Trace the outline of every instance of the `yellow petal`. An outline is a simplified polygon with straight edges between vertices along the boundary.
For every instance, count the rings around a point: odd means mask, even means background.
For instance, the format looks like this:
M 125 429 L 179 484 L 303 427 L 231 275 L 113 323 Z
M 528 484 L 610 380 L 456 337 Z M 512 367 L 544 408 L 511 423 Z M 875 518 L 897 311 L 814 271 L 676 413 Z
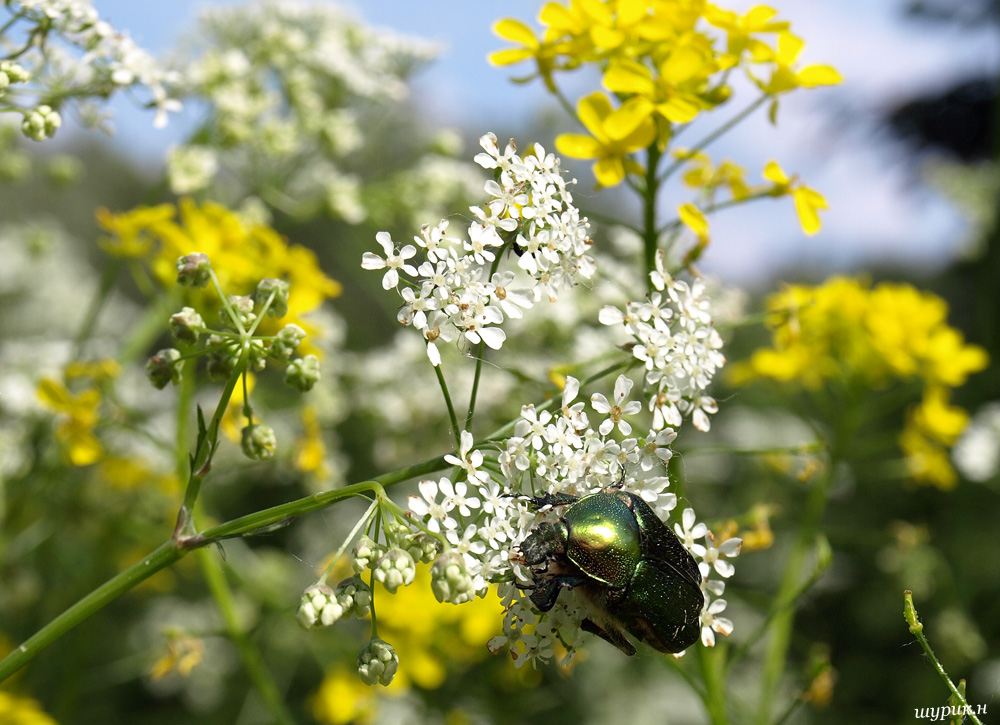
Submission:
M 612 28 L 601 25 L 596 25 L 591 27 L 590 32 L 591 39 L 595 46 L 603 50 L 612 50 L 621 46 L 625 39 L 625 34 L 616 28 Z
M 699 49 L 689 44 L 680 47 L 673 51 L 665 62 L 660 67 L 661 76 L 671 84 L 680 84 L 697 75 L 706 66 L 706 57 Z
M 707 219 L 699 208 L 692 203 L 688 202 L 678 207 L 678 213 L 681 221 L 694 232 L 701 239 L 707 239 L 709 231 L 709 225 Z
M 772 160 L 767 163 L 763 173 L 764 178 L 770 180 L 780 186 L 784 186 L 790 183 L 789 179 L 776 161 Z
M 656 89 L 649 70 L 639 63 L 631 60 L 621 60 L 612 64 L 605 73 L 603 78 L 604 86 L 609 90 L 616 93 L 630 93 L 652 95 Z
M 793 198 L 803 231 L 810 236 L 818 232 L 822 226 L 817 210 L 828 208 L 828 204 L 823 196 L 814 190 L 806 187 L 801 187 L 793 190 Z
M 43 378 L 38 385 L 37 394 L 40 401 L 48 407 L 57 411 L 65 411 L 71 407 L 71 396 L 67 388 L 60 382 L 52 378 Z
M 617 21 L 620 26 L 628 27 L 640 22 L 646 17 L 649 5 L 648 0 L 619 0 L 617 7 Z
M 612 112 L 612 107 L 608 98 L 602 92 L 595 92 L 581 99 L 577 105 L 579 120 L 593 135 L 599 138 L 604 138 L 605 134 L 604 127 L 604 121 Z
M 798 37 L 789 32 L 783 32 L 779 34 L 778 47 L 777 62 L 781 65 L 787 66 L 792 64 L 797 58 L 804 46 L 804 41 Z
M 534 53 L 530 49 L 513 48 L 494 52 L 488 55 L 488 61 L 491 65 L 498 66 L 503 66 L 512 65 L 534 57 Z
M 539 44 L 537 39 L 531 28 L 519 20 L 507 18 L 497 21 L 493 26 L 492 30 L 497 36 L 525 46 L 531 48 L 537 48 Z
M 632 98 L 608 117 L 604 123 L 604 127 L 609 137 L 614 140 L 622 140 L 634 133 L 643 123 L 649 121 L 654 108 L 651 102 L 646 98 L 641 96 Z
M 602 159 L 594 164 L 593 171 L 599 185 L 606 187 L 613 187 L 620 183 L 625 177 L 625 170 L 621 156 Z
M 599 158 L 603 152 L 603 147 L 598 140 L 590 136 L 579 134 L 562 134 L 555 139 L 556 147 L 561 154 L 574 158 L 585 159 L 590 159 Z
M 837 70 L 829 65 L 810 65 L 797 72 L 796 76 L 800 85 L 804 87 L 812 87 L 824 85 L 836 85 L 843 82 L 843 78 Z
M 657 111 L 666 118 L 674 123 L 688 123 L 696 117 L 700 110 L 698 106 L 682 96 L 676 95 L 665 102 L 657 105 Z

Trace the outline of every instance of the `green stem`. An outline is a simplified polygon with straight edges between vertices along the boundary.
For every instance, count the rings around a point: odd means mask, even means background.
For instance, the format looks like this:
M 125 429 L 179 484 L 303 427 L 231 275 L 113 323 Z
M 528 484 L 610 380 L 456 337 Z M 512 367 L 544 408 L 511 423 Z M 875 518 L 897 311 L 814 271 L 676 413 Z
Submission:
M 654 288 L 648 273 L 655 269 L 655 261 L 659 238 L 656 213 L 657 199 L 660 182 L 657 177 L 657 172 L 661 153 L 655 142 L 648 148 L 645 187 L 642 194 L 643 200 L 643 228 L 642 235 L 644 247 L 643 274 L 647 280 L 648 292 L 652 293 Z
M 26 664 L 40 652 L 77 625 L 91 616 L 107 604 L 144 581 L 157 572 L 171 565 L 187 553 L 172 541 L 168 541 L 156 549 L 148 556 L 106 582 L 77 602 L 0 661 L 0 683 Z
M 768 191 L 760 191 L 738 198 L 733 198 L 705 206 L 700 208 L 702 212 L 706 215 L 720 210 L 765 198 L 772 198 L 775 196 Z M 680 228 L 683 222 L 677 218 L 666 223 L 657 232 L 658 236 L 668 233 Z
M 817 480 L 811 490 L 801 521 L 799 535 L 786 564 L 776 598 L 777 603 L 794 602 L 804 564 L 811 545 L 814 540 L 825 509 L 832 471 L 825 476 Z M 772 622 L 763 665 L 762 685 L 758 721 L 760 725 L 770 724 L 773 706 L 785 667 L 795 613 L 794 607 L 788 606 L 776 611 Z
M 250 679 L 270 713 L 273 722 L 293 725 L 296 721 L 286 707 L 280 693 L 263 660 L 261 653 L 243 630 L 237 614 L 234 599 L 221 565 L 206 548 L 196 552 L 204 578 L 222 616 L 227 634 L 237 647 L 245 670 Z
M 726 687 L 726 670 L 725 666 L 726 656 L 726 646 L 724 642 L 719 641 L 715 647 L 696 647 L 703 680 L 705 684 L 704 702 L 713 725 L 728 725 L 729 720 L 727 708 Z
M 962 714 L 966 715 L 977 725 L 982 725 L 981 721 L 972 713 L 965 696 L 953 682 L 934 653 L 923 633 L 923 626 L 918 617 L 912 598 L 912 592 L 908 590 L 904 592 L 904 618 L 908 625 L 910 631 L 920 644 L 929 660 L 951 693 L 953 701 L 959 703 L 963 710 Z
M 75 350 L 73 358 L 78 359 L 85 341 L 91 337 L 102 309 L 117 278 L 121 264 L 119 258 L 113 257 L 104 267 L 99 285 L 85 315 L 83 323 L 76 336 L 74 343 Z
M 661 183 L 665 181 L 682 166 L 688 162 L 688 157 L 705 148 L 719 138 L 769 100 L 770 96 L 762 95 L 746 108 L 706 137 L 689 150 L 687 157 L 678 159 L 667 168 L 659 179 Z
M 177 521 L 174 532 L 174 537 L 183 537 L 195 534 L 193 521 L 194 507 L 200 493 L 201 485 L 210 468 L 211 459 L 218 442 L 218 430 L 223 416 L 237 384 L 243 375 L 247 365 L 248 349 L 244 348 L 237 363 L 227 382 L 215 411 L 203 437 L 199 434 L 198 445 L 191 461 L 188 481 L 183 502 L 178 513 Z
M 457 417 L 447 384 L 442 370 L 440 365 L 434 365 L 434 370 L 447 407 L 448 412 L 456 447 L 456 451 L 460 449 L 460 430 Z
M 168 293 L 163 294 L 148 307 L 145 313 L 137 324 L 130 326 L 130 334 L 122 346 L 117 359 L 124 366 L 128 363 L 134 362 L 146 354 L 153 342 L 164 333 L 164 321 L 175 311 L 180 299 L 177 286 Z
M 232 520 L 184 540 L 182 544 L 171 539 L 160 546 L 148 556 L 106 582 L 72 606 L 0 661 L 0 683 L 24 666 L 43 649 L 114 600 L 157 572 L 171 565 L 193 550 L 226 538 L 241 536 L 282 524 L 295 517 L 330 506 L 342 499 L 390 486 L 418 476 L 448 468 L 447 464 L 441 456 L 381 476 L 340 489 L 318 493 Z

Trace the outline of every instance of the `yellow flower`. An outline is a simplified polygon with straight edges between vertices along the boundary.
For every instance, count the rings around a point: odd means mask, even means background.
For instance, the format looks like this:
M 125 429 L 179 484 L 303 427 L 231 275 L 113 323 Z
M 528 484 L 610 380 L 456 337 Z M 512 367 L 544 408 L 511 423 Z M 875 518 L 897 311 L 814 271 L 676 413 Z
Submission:
M 244 415 L 244 405 L 245 401 L 244 388 L 244 382 L 247 394 L 252 393 L 256 383 L 256 376 L 251 372 L 245 372 L 243 377 L 235 386 L 226 409 L 220 421 L 220 429 L 227 438 L 236 444 L 242 440 L 242 430 L 246 422 Z
M 528 26 L 517 19 L 501 19 L 493 25 L 493 32 L 498 36 L 515 43 L 517 47 L 496 51 L 488 56 L 489 62 L 497 66 L 512 65 L 530 59 L 535 59 L 539 75 L 553 93 L 555 89 L 551 76 L 556 66 L 556 57 L 568 50 L 567 44 L 562 42 L 547 42 L 539 40 Z
M 792 195 L 795 206 L 803 231 L 808 235 L 812 235 L 818 232 L 822 226 L 818 213 L 819 209 L 827 209 L 828 205 L 824 197 L 815 190 L 798 181 L 797 175 L 789 178 L 776 161 L 771 160 L 766 166 L 764 172 L 764 177 L 774 183 L 770 191 L 773 196 Z
M 781 32 L 778 39 L 778 48 L 774 58 L 775 67 L 767 83 L 757 82 L 765 94 L 776 95 L 790 91 L 800 87 L 809 88 L 826 85 L 836 85 L 844 80 L 837 70 L 829 65 L 810 65 L 795 71 L 791 67 L 796 61 L 804 46 L 802 39 L 788 32 Z
M 749 52 L 752 59 L 756 62 L 765 62 L 773 59 L 775 53 L 769 45 L 751 36 L 754 34 L 783 32 L 789 30 L 789 23 L 785 21 L 776 21 L 772 19 L 778 11 L 766 6 L 755 6 L 742 16 L 734 12 L 722 9 L 713 5 L 707 5 L 704 18 L 711 24 L 727 32 L 727 55 L 720 60 L 724 67 L 731 67 L 738 64 L 744 52 Z
M 742 199 L 750 195 L 750 189 L 745 180 L 746 172 L 744 168 L 728 160 L 722 161 L 718 166 L 714 165 L 708 154 L 702 151 L 694 152 L 680 147 L 672 152 L 677 159 L 687 162 L 682 179 L 687 186 L 712 192 L 721 187 L 728 187 L 733 199 Z
M 74 466 L 86 466 L 96 463 L 103 456 L 103 447 L 93 432 L 98 422 L 101 399 L 100 391 L 95 388 L 87 388 L 78 393 L 71 392 L 62 381 L 51 378 L 44 378 L 38 383 L 37 394 L 40 401 L 47 408 L 64 417 L 56 427 L 56 437 L 67 460 Z
M 156 230 L 171 223 L 176 211 L 172 204 L 163 204 L 153 207 L 139 207 L 131 211 L 113 215 L 107 208 L 99 208 L 95 214 L 100 227 L 112 235 L 98 240 L 99 247 L 111 256 L 138 258 L 145 258 L 151 253 L 155 245 Z
M 322 431 L 319 424 L 317 412 L 314 406 L 307 405 L 303 408 L 302 417 L 304 432 L 304 436 L 298 441 L 295 456 L 295 465 L 298 470 L 315 475 L 318 479 L 323 480 L 329 476 L 329 470 L 325 463 L 326 448 L 323 442 Z
M 596 159 L 593 170 L 599 185 L 608 187 L 618 185 L 625 177 L 626 173 L 644 174 L 643 167 L 627 156 L 649 146 L 656 136 L 655 124 L 648 117 L 631 131 L 622 136 L 616 135 L 611 129 L 616 127 L 613 111 L 609 99 L 602 93 L 596 92 L 581 99 L 578 105 L 578 115 L 583 124 L 592 135 L 564 134 L 556 138 L 556 145 L 560 152 L 567 156 L 583 159 Z
M 203 661 L 205 648 L 203 639 L 177 633 L 171 633 L 167 646 L 167 651 L 152 667 L 150 673 L 151 679 L 158 680 L 173 672 L 185 677 L 189 675 L 194 668 Z
M 913 381 L 923 384 L 922 402 L 908 411 L 899 442 L 912 478 L 947 490 L 958 480 L 951 466 L 948 452 L 968 423 L 967 411 L 949 404 L 950 388 L 963 384 L 970 374 L 986 367 L 989 358 L 983 348 L 965 343 L 960 332 L 947 325 L 947 305 L 943 299 L 905 284 L 883 283 L 871 288 L 860 280 L 834 277 L 818 287 L 792 286 L 768 299 L 773 345 L 756 350 L 748 360 L 733 365 L 729 380 L 737 385 L 764 378 L 814 389 L 832 381 L 883 389 L 895 381 Z
M 131 457 L 109 456 L 100 461 L 99 473 L 102 479 L 112 487 L 121 491 L 132 491 L 152 486 L 166 494 L 173 494 L 179 491 L 180 483 L 176 476 L 171 473 L 165 474 L 157 473 L 150 469 L 142 459 Z
M 341 286 L 322 272 L 314 252 L 299 245 L 291 245 L 273 229 L 265 225 L 249 223 L 226 207 L 210 202 L 200 205 L 189 199 L 182 199 L 176 208 L 168 204 L 150 208 L 141 207 L 115 216 L 104 210 L 98 211 L 98 222 L 114 237 L 103 246 L 114 249 L 117 245 L 142 252 L 141 256 L 156 280 L 165 287 L 173 285 L 176 279 L 176 261 L 181 256 L 195 251 L 207 254 L 223 288 L 230 294 L 245 294 L 251 292 L 260 280 L 268 276 L 290 282 L 289 313 L 280 319 L 265 318 L 258 329 L 264 334 L 273 334 L 286 324 L 298 324 L 310 335 L 318 330 L 304 317 L 320 306 L 324 300 L 340 294 Z M 214 289 L 186 290 L 188 304 L 208 310 L 217 309 L 218 299 Z M 299 352 L 303 354 L 322 354 L 307 338 Z
M 648 120 L 659 120 L 659 145 L 664 148 L 670 136 L 671 124 L 685 124 L 693 120 L 701 110 L 709 105 L 697 94 L 703 89 L 706 80 L 718 67 L 714 61 L 711 46 L 703 36 L 692 35 L 671 46 L 670 50 L 656 66 L 656 74 L 640 62 L 626 58 L 615 59 L 604 74 L 603 82 L 607 89 L 622 96 L 630 96 L 609 121 L 608 130 L 619 138 L 626 135 Z
M 378 692 L 375 688 L 365 685 L 359 678 L 356 670 L 345 666 L 338 666 L 327 674 L 312 699 L 313 716 L 318 722 L 334 725 L 343 725 L 347 723 L 370 723 L 374 718 Z
M 19 696 L 4 690 L 0 690 L 0 723 L 7 725 L 57 725 L 56 721 L 46 713 L 42 709 L 38 702 L 28 697 Z

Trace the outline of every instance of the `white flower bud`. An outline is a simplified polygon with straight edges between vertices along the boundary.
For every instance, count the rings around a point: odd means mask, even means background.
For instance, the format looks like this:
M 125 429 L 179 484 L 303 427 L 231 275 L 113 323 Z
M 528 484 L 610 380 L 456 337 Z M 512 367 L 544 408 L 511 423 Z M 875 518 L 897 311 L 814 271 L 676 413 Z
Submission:
M 354 550 L 354 556 L 353 567 L 356 572 L 360 574 L 368 568 L 372 562 L 382 556 L 385 550 L 382 546 L 378 544 L 366 536 L 362 536 Z
M 398 668 L 398 657 L 393 647 L 388 643 L 378 638 L 373 638 L 365 646 L 358 655 L 357 662 L 358 673 L 364 684 L 373 685 L 377 683 L 386 686 L 390 684 Z
M 437 600 L 442 603 L 449 602 L 455 604 L 461 604 L 472 600 L 475 595 L 475 585 L 467 570 L 463 556 L 454 550 L 447 550 L 434 563 L 431 569 L 431 588 Z
M 395 593 L 400 586 L 407 586 L 413 582 L 415 575 L 415 564 L 412 557 L 403 549 L 394 547 L 381 556 L 372 567 L 375 578 L 391 593 Z

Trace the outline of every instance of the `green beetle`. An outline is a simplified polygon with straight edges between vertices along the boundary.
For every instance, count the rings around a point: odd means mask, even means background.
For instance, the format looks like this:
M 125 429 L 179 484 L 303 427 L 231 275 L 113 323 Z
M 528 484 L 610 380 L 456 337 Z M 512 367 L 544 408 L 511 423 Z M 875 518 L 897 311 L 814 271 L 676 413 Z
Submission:
M 520 559 L 533 569 L 533 582 L 523 587 L 539 610 L 546 613 L 553 607 L 562 588 L 580 588 L 590 616 L 581 623 L 584 630 L 596 634 L 631 656 L 637 651 L 625 636 L 625 632 L 663 652 L 680 652 L 697 641 L 704 602 L 699 568 L 691 554 L 641 497 L 614 487 L 580 498 L 564 494 L 542 496 L 530 500 L 535 507 L 568 506 L 556 523 L 543 522 L 534 527 L 520 545 Z

